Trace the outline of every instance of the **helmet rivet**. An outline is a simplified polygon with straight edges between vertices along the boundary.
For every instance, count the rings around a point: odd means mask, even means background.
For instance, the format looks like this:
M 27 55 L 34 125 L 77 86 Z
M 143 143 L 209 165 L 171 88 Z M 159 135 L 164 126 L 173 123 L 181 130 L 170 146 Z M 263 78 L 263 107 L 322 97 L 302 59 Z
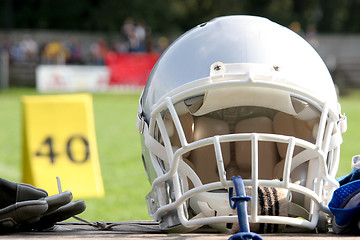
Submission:
M 215 65 L 214 68 L 215 71 L 220 71 L 222 68 L 222 66 L 220 65 Z

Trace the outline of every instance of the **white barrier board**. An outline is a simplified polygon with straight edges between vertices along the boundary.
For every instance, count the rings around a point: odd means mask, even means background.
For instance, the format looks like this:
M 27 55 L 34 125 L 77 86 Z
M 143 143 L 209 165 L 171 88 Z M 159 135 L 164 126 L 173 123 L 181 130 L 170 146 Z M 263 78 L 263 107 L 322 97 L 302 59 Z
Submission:
M 110 77 L 109 69 L 105 66 L 82 66 L 78 65 L 74 66 L 64 65 L 39 65 L 36 70 L 36 86 L 38 91 L 43 93 L 48 92 L 77 92 L 81 91 L 94 92 L 104 91 L 108 89 L 108 85 Z

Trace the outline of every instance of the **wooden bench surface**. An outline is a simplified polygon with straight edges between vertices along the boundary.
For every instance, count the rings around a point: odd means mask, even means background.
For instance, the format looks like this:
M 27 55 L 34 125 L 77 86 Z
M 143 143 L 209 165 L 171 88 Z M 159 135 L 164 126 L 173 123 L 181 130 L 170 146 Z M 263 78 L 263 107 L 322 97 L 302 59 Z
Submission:
M 35 232 L 25 232 L 4 234 L 0 235 L 0 239 L 63 239 L 90 239 L 94 240 L 101 239 L 127 239 L 131 240 L 140 239 L 159 239 L 182 240 L 198 240 L 202 239 L 209 240 L 226 240 L 232 235 L 208 232 L 188 233 L 164 233 L 160 231 L 156 223 L 149 221 L 124 221 L 126 222 L 106 223 L 104 226 L 109 228 L 106 230 L 90 226 L 84 223 L 75 223 L 69 222 L 57 224 L 51 231 Z M 354 236 L 341 236 L 331 233 L 279 233 L 275 234 L 261 234 L 264 240 L 282 240 L 309 239 L 313 240 L 334 239 L 360 239 L 360 237 Z

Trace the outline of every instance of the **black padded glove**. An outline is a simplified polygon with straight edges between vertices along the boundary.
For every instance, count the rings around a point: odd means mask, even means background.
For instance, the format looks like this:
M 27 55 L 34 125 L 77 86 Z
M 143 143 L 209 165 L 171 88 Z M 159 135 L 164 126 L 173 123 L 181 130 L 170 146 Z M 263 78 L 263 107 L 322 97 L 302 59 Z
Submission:
M 18 229 L 20 225 L 26 225 L 40 220 L 40 216 L 46 212 L 48 208 L 48 203 L 44 200 L 28 200 L 30 201 L 17 202 L 4 208 L 0 209 L 0 231 L 3 232 L 12 231 Z
M 71 202 L 73 197 L 71 191 L 66 191 L 49 197 L 45 190 L 26 184 L 13 182 L 0 178 L 0 232 L 19 231 L 42 230 L 52 227 L 57 222 L 65 220 L 84 211 L 86 207 L 84 201 L 82 200 Z
M 44 198 L 48 196 L 48 193 L 44 190 L 33 186 L 28 184 L 12 182 L 2 178 L 0 178 L 0 209 L 2 209 L 17 202 L 20 202 L 30 200 L 37 200 L 41 198 Z
M 47 229 L 52 227 L 58 222 L 60 222 L 79 214 L 83 212 L 87 208 L 83 200 L 78 200 L 71 203 L 72 195 L 70 191 L 65 191 L 65 192 L 57 194 L 53 196 L 45 198 L 48 205 L 48 209 L 45 213 L 41 215 L 39 220 L 31 224 L 27 224 L 21 227 L 24 230 L 38 230 L 36 231 Z

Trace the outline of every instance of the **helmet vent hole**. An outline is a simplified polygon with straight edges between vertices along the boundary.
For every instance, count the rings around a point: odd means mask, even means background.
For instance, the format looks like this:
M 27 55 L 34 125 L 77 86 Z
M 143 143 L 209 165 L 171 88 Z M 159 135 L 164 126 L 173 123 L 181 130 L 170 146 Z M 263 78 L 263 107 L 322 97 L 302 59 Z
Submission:
M 200 95 L 202 96 L 198 96 L 194 97 L 184 100 L 185 105 L 186 105 L 190 112 L 190 113 L 194 113 L 199 110 L 202 105 L 203 105 L 204 95 Z
M 233 225 L 233 223 L 227 223 L 226 226 L 227 229 L 232 229 Z

